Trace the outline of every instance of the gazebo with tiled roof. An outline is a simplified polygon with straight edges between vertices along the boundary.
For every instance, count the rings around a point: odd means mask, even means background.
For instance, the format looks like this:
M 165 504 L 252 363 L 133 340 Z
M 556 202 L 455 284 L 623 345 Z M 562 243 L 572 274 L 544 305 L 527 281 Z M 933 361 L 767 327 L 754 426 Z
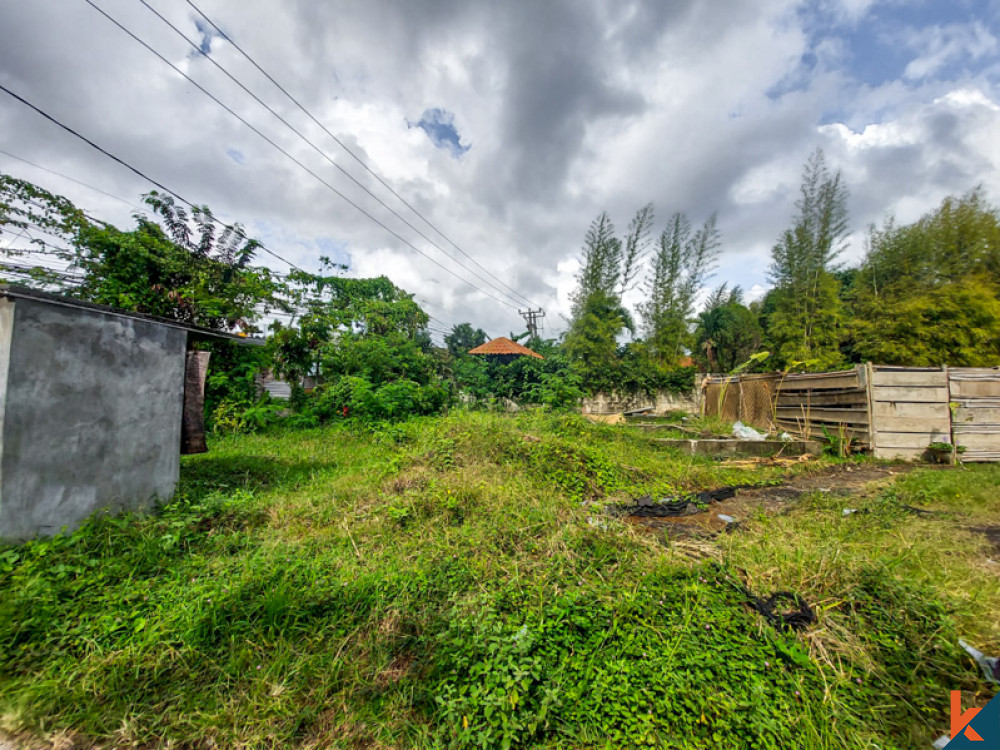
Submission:
M 544 359 L 541 355 L 524 346 L 517 343 L 506 337 L 499 337 L 470 350 L 469 354 L 487 356 L 494 360 L 506 363 L 523 356 Z

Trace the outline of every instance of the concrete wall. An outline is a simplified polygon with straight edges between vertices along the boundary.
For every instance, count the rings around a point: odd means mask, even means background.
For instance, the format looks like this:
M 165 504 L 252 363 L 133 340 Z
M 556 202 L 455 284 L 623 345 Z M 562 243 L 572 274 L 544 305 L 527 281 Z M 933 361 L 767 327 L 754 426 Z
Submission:
M 156 498 L 170 498 L 179 477 L 179 451 L 183 402 L 186 331 L 159 324 L 101 312 L 76 309 L 34 300 L 0 300 L 0 375 L 6 367 L 6 377 L 0 380 L 0 538 L 15 540 L 60 532 L 63 526 L 73 529 L 96 510 L 142 509 Z
M 652 396 L 643 392 L 631 393 L 601 392 L 582 400 L 582 413 L 587 414 L 602 414 L 623 412 L 652 406 L 654 414 L 661 415 L 674 411 L 687 411 L 698 414 L 700 407 L 698 399 L 700 388 L 689 393 L 677 393 L 669 391 L 660 391 Z

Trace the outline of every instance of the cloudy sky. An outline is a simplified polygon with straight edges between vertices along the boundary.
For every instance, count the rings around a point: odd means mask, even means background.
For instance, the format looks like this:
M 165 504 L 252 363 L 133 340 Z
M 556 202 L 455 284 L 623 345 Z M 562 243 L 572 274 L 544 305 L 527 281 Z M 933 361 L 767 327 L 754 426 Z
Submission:
M 727 280 L 759 295 L 766 287 L 769 248 L 791 219 L 803 162 L 819 146 L 846 177 L 854 235 L 847 261 L 862 255 L 864 227 L 890 213 L 910 222 L 947 196 L 981 185 L 1000 203 L 1000 0 L 712 0 L 526 0 L 495 2 L 420 0 L 329 3 L 318 0 L 195 0 L 195 4 L 324 125 L 316 125 L 207 24 L 187 0 L 145 0 L 316 146 L 310 146 L 226 77 L 139 0 L 0 0 L 0 83 L 188 199 L 208 205 L 225 221 L 240 221 L 272 251 L 306 269 L 315 269 L 322 254 L 350 265 L 352 275 L 386 275 L 419 298 L 440 329 L 468 319 L 496 336 L 524 329 L 516 307 L 543 306 L 549 334 L 562 331 L 583 235 L 593 216 L 606 209 L 621 230 L 639 206 L 654 202 L 660 228 L 675 210 L 699 223 L 715 210 L 723 236 L 723 255 L 713 285 Z M 0 91 L 0 169 L 60 192 L 100 217 L 126 227 L 138 197 L 151 186 Z M 163 55 L 288 154 L 283 154 L 95 10 L 91 1 Z M 125 202 L 25 164 L 11 154 L 124 198 Z M 373 173 L 444 233 L 446 240 L 389 192 Z M 260 260 L 282 271 L 288 266 L 264 254 Z M 345 201 L 345 197 L 387 226 L 391 233 Z M 361 158 L 372 173 L 349 155 L 330 134 Z M 359 183 L 398 213 L 396 217 L 360 187 Z

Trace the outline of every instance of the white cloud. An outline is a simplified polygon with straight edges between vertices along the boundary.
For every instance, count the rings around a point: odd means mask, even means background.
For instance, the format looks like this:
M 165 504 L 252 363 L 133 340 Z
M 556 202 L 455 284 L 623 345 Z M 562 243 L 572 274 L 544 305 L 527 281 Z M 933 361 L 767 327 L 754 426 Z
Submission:
M 918 80 L 933 75 L 952 62 L 974 60 L 993 55 L 997 52 L 998 44 L 996 37 L 978 21 L 967 24 L 938 25 L 924 29 L 910 30 L 904 37 L 907 44 L 911 49 L 919 51 L 920 55 L 908 64 L 904 72 L 905 77 L 912 80 Z
M 606 208 L 621 229 L 639 206 L 654 200 L 661 228 L 670 213 L 683 209 L 696 224 L 717 209 L 725 252 L 712 283 L 737 283 L 754 293 L 765 288 L 769 248 L 792 217 L 802 162 L 818 144 L 843 171 L 852 193 L 852 226 L 856 231 L 890 211 L 912 219 L 950 193 L 963 192 L 981 182 L 998 197 L 998 90 L 989 77 L 953 72 L 968 54 L 985 64 L 999 53 L 988 27 L 964 21 L 908 33 L 919 54 L 904 79 L 867 87 L 852 72 L 850 38 L 836 29 L 807 29 L 797 0 L 719 3 L 589 0 L 496 3 L 423 0 L 403 4 L 379 0 L 342 7 L 311 0 L 271 3 L 205 0 L 199 4 L 394 188 L 495 276 L 547 310 L 549 331 L 563 328 L 582 238 L 592 217 Z M 251 133 L 82 3 L 39 0 L 0 5 L 0 26 L 17 29 L 0 49 L 0 81 L 191 199 L 261 234 L 275 251 L 308 268 L 329 246 L 344 246 L 358 275 L 384 274 L 422 299 L 433 316 L 453 324 L 467 319 L 495 334 L 522 328 L 518 314 L 446 274 L 354 210 Z M 440 262 L 455 267 L 446 257 L 375 203 L 207 65 L 141 6 L 128 0 L 101 0 L 102 5 L 342 192 Z M 6 149 L 132 200 L 150 187 L 0 94 L 0 121 Z M 217 58 L 370 189 L 405 214 L 404 207 L 221 40 L 213 41 Z M 0 156 L 0 168 L 50 186 L 113 222 L 128 224 L 128 206 Z M 468 152 L 457 159 L 407 123 L 433 107 L 449 112 Z M 848 25 L 871 17 L 871 0 L 840 0 L 834 15 Z M 193 37 L 196 27 L 187 5 L 158 0 L 153 4 Z M 459 253 L 413 215 L 409 221 L 453 256 Z M 813 68 L 801 62 L 807 53 L 817 58 Z

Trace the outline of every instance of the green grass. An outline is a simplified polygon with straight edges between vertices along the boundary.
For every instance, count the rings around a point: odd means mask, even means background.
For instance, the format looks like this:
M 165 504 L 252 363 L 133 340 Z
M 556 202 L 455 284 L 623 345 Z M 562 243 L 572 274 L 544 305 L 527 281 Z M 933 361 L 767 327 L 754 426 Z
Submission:
M 75 534 L 0 550 L 0 729 L 50 737 L 69 732 L 113 746 L 288 747 L 915 747 L 946 731 L 948 690 L 959 688 L 990 695 L 954 642 L 960 635 L 989 653 L 1000 652 L 998 570 L 981 536 L 966 528 L 1000 523 L 1000 467 L 914 472 L 886 491 L 850 501 L 820 495 L 803 499 L 786 515 L 756 518 L 713 542 L 672 543 L 607 516 L 602 506 L 642 493 L 666 494 L 736 483 L 772 483 L 793 472 L 821 471 L 831 458 L 794 467 L 737 468 L 664 449 L 634 429 L 590 424 L 575 415 L 461 413 L 373 430 L 337 428 L 216 439 L 209 454 L 184 459 L 178 500 L 149 517 L 96 518 Z M 818 610 L 819 622 L 800 635 L 778 632 L 748 607 L 736 581 L 762 593 L 785 588 L 802 593 Z M 904 503 L 946 512 L 915 517 Z M 869 512 L 842 517 L 846 504 Z

